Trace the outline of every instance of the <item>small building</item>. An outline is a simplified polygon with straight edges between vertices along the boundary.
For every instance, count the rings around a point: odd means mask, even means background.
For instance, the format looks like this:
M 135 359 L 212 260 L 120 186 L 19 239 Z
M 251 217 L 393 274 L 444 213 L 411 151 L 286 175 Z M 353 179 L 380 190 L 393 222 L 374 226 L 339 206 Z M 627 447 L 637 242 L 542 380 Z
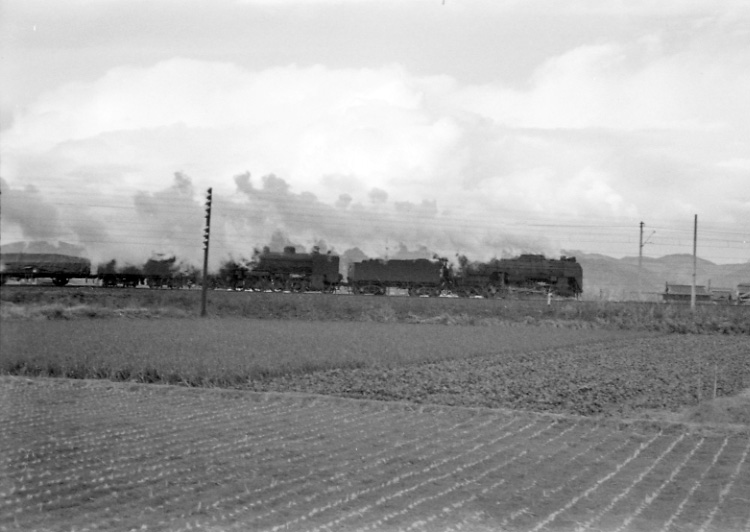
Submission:
M 709 290 L 711 300 L 721 303 L 729 303 L 734 301 L 736 297 L 735 290 L 731 288 L 711 287 Z
M 736 296 L 738 304 L 750 304 L 750 283 L 742 283 L 737 286 L 737 291 Z
M 690 302 L 692 295 L 692 285 L 672 284 L 667 282 L 666 285 L 665 291 L 662 295 L 664 301 L 675 302 Z M 704 286 L 700 285 L 696 285 L 695 290 L 696 298 L 696 302 L 704 301 L 707 302 L 711 300 L 711 296 Z

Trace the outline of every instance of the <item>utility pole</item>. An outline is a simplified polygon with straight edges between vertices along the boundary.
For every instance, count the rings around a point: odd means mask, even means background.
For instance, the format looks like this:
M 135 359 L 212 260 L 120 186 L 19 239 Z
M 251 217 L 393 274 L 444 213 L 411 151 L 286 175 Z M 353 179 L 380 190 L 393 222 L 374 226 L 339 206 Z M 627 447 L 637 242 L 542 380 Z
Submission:
M 212 194 L 212 188 L 208 188 L 207 193 L 207 197 L 205 211 L 205 219 L 204 236 L 203 240 L 204 248 L 203 273 L 202 284 L 201 313 L 201 316 L 206 316 L 208 280 L 207 270 L 208 266 L 209 243 L 210 231 L 211 210 Z
M 638 297 L 639 301 L 642 300 L 642 281 L 641 277 L 642 265 L 643 236 L 644 222 L 641 221 L 640 224 L 639 250 L 638 269 Z
M 643 236 L 644 222 L 640 221 L 640 226 L 639 250 L 638 269 L 638 296 L 640 301 L 642 298 L 642 279 L 641 275 L 642 271 L 642 254 L 643 248 L 648 242 L 651 237 L 657 231 L 653 231 L 644 243 Z
M 696 281 L 697 259 L 697 223 L 698 217 L 696 213 L 694 220 L 694 227 L 693 250 L 693 271 L 692 275 L 691 298 L 691 310 L 695 311 L 696 299 Z

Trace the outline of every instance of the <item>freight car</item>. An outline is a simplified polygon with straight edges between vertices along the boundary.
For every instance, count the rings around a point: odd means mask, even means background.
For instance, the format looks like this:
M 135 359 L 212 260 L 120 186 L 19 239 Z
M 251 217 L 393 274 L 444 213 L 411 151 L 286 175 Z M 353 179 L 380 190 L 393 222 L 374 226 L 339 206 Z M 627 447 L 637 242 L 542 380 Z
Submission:
M 169 257 L 171 258 L 157 259 L 153 258 L 148 260 L 143 267 L 143 273 L 146 285 L 150 288 L 173 288 L 177 287 L 177 273 L 175 263 L 177 257 Z
M 49 278 L 57 286 L 66 286 L 71 279 L 78 278 L 88 279 L 91 275 L 91 261 L 85 258 L 61 254 L 45 253 L 8 253 L 0 255 L 0 284 L 4 284 L 8 279 L 29 280 L 34 280 L 42 278 Z
M 144 276 L 142 271 L 137 267 L 129 265 L 122 268 L 118 268 L 115 261 L 113 260 L 105 264 L 101 265 L 97 268 L 97 279 L 101 281 L 102 286 L 107 287 L 136 287 L 144 282 Z
M 131 287 L 146 286 L 150 288 L 172 288 L 191 287 L 195 282 L 195 276 L 179 271 L 175 256 L 166 258 L 151 258 L 141 267 L 130 265 L 118 268 L 115 259 L 98 267 L 96 277 L 104 287 Z
M 271 251 L 267 248 L 257 255 L 255 264 L 248 268 L 237 267 L 230 274 L 232 287 L 236 289 L 248 289 L 258 291 L 284 291 L 299 292 L 314 291 L 328 293 L 334 292 L 341 283 L 342 276 L 339 271 L 340 260 L 337 255 L 320 253 L 316 247 L 311 253 L 297 253 L 295 247 L 288 246 L 280 253 Z
M 438 296 L 447 285 L 446 272 L 446 261 L 442 260 L 431 261 L 426 259 L 404 260 L 385 260 L 372 259 L 350 264 L 348 272 L 348 283 L 353 294 L 362 294 L 385 295 L 388 288 L 395 288 L 406 289 L 410 295 L 415 296 L 427 295 L 432 296 Z

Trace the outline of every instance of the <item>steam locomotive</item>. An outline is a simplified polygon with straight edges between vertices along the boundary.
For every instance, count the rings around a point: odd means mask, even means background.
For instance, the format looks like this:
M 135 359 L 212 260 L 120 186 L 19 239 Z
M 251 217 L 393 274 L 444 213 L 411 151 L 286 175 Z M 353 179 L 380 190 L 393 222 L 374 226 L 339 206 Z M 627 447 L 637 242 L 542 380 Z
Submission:
M 468 265 L 463 274 L 456 277 L 456 291 L 461 295 L 481 295 L 489 297 L 511 293 L 526 295 L 542 293 L 551 293 L 564 297 L 578 297 L 583 291 L 582 268 L 575 258 L 563 256 L 559 259 L 547 259 L 544 255 L 534 254 L 523 254 L 516 258 L 510 259 L 494 259 L 487 263 Z
M 246 266 L 236 265 L 224 274 L 222 279 L 234 289 L 240 289 L 262 291 L 284 291 L 299 292 L 314 291 L 328 293 L 332 293 L 341 285 L 342 276 L 339 272 L 340 260 L 337 255 L 320 253 L 317 247 L 310 253 L 297 253 L 295 247 L 287 246 L 282 253 L 272 252 L 266 247 L 257 257 L 257 262 L 250 267 Z

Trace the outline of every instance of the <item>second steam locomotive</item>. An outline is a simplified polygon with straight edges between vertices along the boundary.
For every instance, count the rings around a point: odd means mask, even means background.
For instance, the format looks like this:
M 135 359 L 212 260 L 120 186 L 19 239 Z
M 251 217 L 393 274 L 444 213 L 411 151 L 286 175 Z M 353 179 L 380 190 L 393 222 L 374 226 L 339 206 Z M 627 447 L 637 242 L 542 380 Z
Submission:
M 236 265 L 225 273 L 223 281 L 235 289 L 240 289 L 302 292 L 313 291 L 328 293 L 334 292 L 341 284 L 342 277 L 339 272 L 340 261 L 337 255 L 319 253 L 316 247 L 312 253 L 297 253 L 295 247 L 287 246 L 282 253 L 271 252 L 267 247 L 257 257 L 257 262 L 252 267 L 248 267 Z

